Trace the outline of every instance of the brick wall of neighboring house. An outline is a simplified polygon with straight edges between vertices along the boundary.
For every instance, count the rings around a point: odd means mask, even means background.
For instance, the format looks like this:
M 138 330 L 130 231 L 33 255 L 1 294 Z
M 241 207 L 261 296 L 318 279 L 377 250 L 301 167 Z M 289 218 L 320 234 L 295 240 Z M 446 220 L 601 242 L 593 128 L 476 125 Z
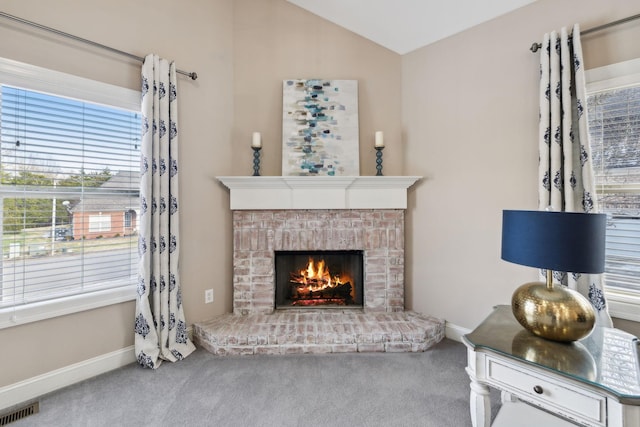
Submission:
M 103 212 L 101 215 L 100 212 L 78 212 L 73 214 L 73 236 L 75 240 L 84 239 L 106 238 L 130 235 L 135 233 L 137 225 L 135 213 L 131 212 L 131 219 L 130 226 L 125 227 L 125 211 L 117 211 L 115 212 Z M 90 216 L 110 217 L 110 227 L 95 231 L 90 231 Z

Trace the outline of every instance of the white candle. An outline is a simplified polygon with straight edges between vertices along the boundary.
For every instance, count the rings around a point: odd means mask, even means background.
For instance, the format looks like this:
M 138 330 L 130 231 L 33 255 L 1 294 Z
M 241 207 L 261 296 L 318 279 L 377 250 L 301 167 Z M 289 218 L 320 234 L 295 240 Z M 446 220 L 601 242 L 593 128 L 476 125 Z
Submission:
M 261 136 L 259 132 L 253 132 L 252 138 L 252 142 L 251 146 L 255 148 L 261 148 Z
M 384 147 L 383 132 L 381 131 L 376 131 L 375 134 L 375 147 L 381 148 L 379 147 Z

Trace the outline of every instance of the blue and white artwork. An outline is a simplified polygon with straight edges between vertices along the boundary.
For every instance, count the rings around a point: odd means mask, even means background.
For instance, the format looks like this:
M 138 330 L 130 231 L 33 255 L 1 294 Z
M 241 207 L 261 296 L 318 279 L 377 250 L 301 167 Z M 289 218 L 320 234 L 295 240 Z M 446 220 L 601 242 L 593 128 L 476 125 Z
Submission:
M 358 86 L 356 80 L 332 80 L 311 79 L 307 80 L 283 80 L 283 143 L 282 176 L 359 176 L 359 170 Z

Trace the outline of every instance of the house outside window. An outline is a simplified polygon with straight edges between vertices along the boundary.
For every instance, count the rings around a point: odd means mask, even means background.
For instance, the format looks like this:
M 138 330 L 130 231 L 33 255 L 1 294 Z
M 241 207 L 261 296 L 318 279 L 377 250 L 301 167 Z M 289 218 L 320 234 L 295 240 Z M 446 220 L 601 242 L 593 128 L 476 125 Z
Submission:
M 0 328 L 134 299 L 137 265 L 137 237 L 135 233 L 135 220 L 139 202 L 140 93 L 135 91 L 0 58 L 0 246 L 3 255 L 0 261 Z M 130 216 L 125 227 L 125 212 Z
M 587 71 L 587 108 L 592 154 L 598 197 L 601 211 L 607 215 L 605 289 L 612 316 L 640 322 L 640 61 L 635 60 Z

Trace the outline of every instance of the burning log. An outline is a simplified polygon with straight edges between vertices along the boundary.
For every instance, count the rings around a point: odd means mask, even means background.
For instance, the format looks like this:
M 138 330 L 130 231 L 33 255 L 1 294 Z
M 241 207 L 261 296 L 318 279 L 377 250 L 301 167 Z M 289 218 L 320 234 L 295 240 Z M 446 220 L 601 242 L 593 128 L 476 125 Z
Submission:
M 294 284 L 306 287 L 315 288 L 325 287 L 330 286 L 330 282 L 327 278 L 321 277 L 306 277 L 302 275 L 295 274 L 291 274 L 291 278 L 290 283 L 294 283 Z
M 303 300 L 337 300 L 342 301 L 346 304 L 353 304 L 352 290 L 352 286 L 350 282 L 347 282 L 334 287 L 330 287 L 314 290 L 308 286 L 302 285 L 296 288 L 292 300 L 296 301 Z
M 342 306 L 347 305 L 343 299 L 315 299 L 313 300 L 306 299 L 302 300 L 299 300 L 292 302 L 291 306 L 309 306 L 330 305 L 337 305 Z

